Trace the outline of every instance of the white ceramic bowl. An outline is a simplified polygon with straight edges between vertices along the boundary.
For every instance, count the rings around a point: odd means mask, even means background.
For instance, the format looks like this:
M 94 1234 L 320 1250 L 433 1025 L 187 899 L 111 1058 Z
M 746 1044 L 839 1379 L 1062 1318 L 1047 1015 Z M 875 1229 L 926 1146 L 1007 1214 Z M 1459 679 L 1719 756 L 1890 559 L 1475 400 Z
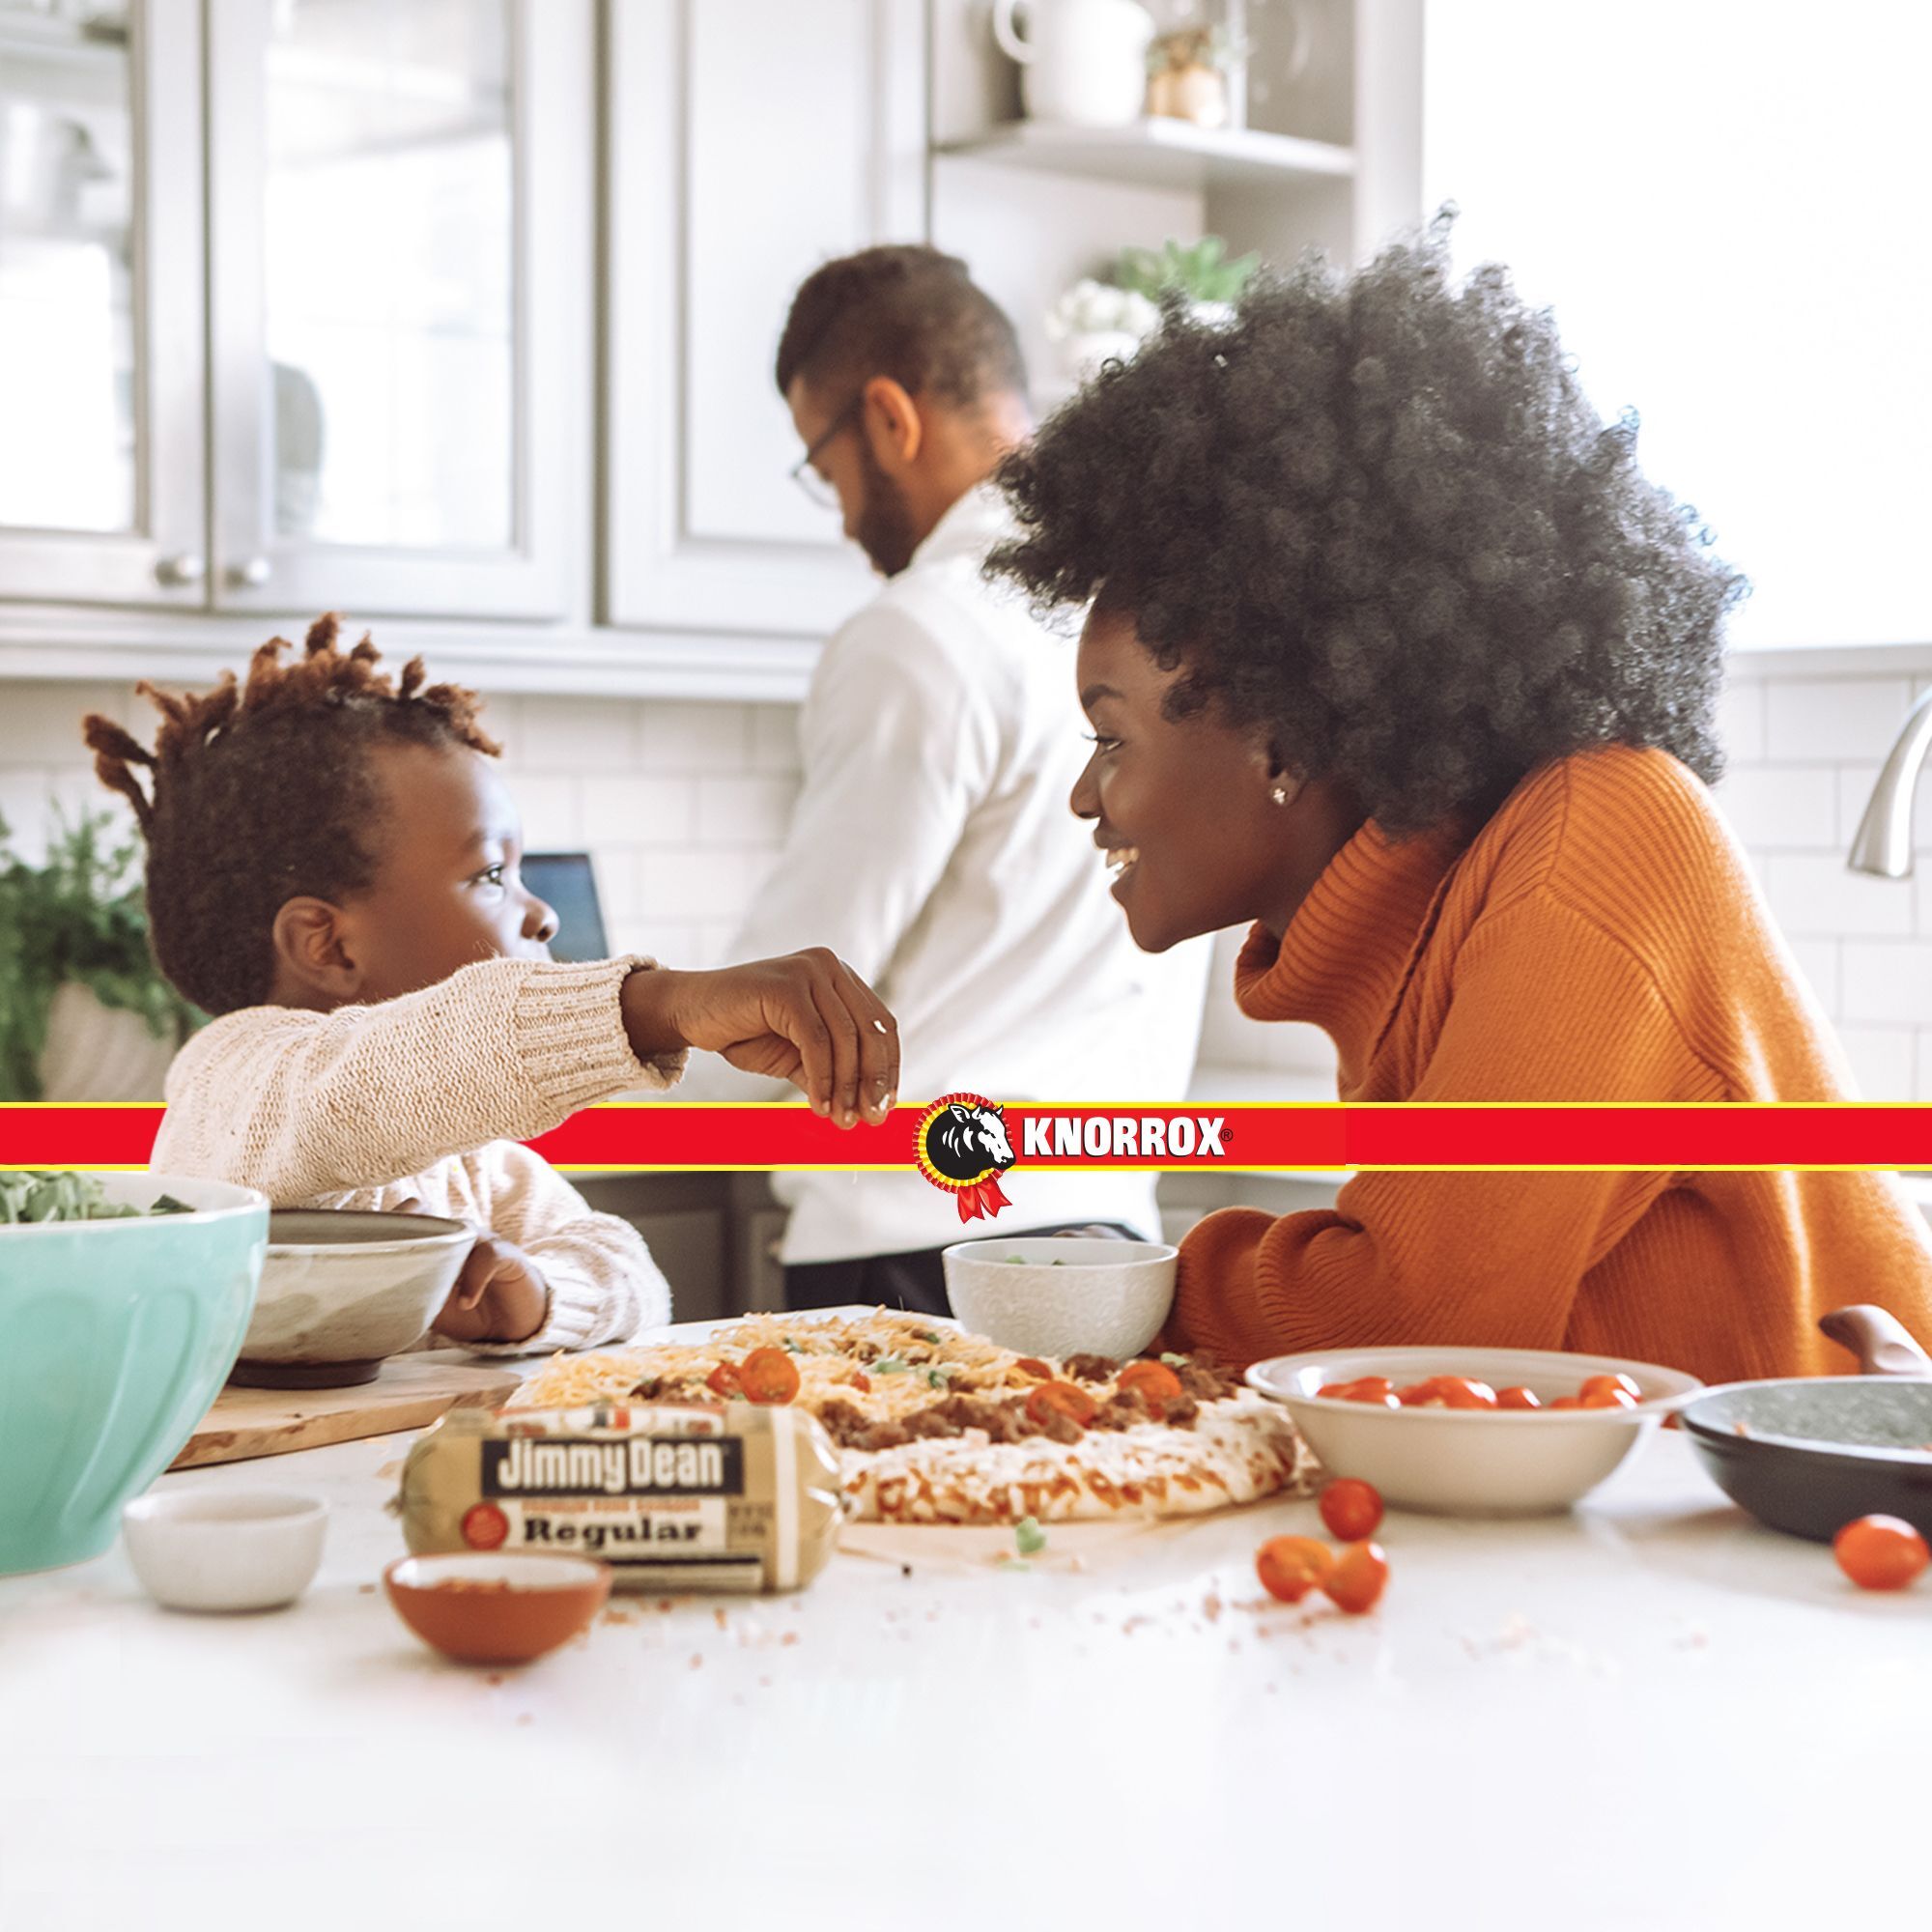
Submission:
M 421 1338 L 450 1291 L 474 1240 L 473 1229 L 456 1220 L 422 1215 L 326 1210 L 276 1210 L 270 1217 L 268 1247 L 255 1310 L 242 1347 L 234 1380 L 287 1386 L 339 1385 L 372 1379 L 381 1361 Z
M 1254 1364 L 1245 1377 L 1251 1386 L 1287 1406 L 1313 1451 L 1331 1474 L 1365 1479 L 1392 1505 L 1435 1513 L 1504 1516 L 1548 1513 L 1567 1508 L 1606 1479 L 1663 1417 L 1703 1386 L 1694 1377 L 1653 1364 L 1567 1352 L 1457 1348 L 1419 1348 L 1339 1351 L 1278 1357 Z M 1319 1387 L 1384 1375 L 1399 1387 L 1444 1375 L 1480 1379 L 1496 1388 L 1526 1386 L 1545 1403 L 1575 1394 L 1588 1376 L 1621 1373 L 1636 1381 L 1643 1399 L 1636 1408 L 1514 1411 L 1411 1407 L 1395 1409 L 1316 1395 Z
M 321 1562 L 327 1508 L 320 1499 L 281 1491 L 191 1489 L 137 1498 L 124 1506 L 122 1526 L 129 1559 L 143 1586 L 164 1606 L 194 1611 L 242 1611 L 267 1609 L 294 1602 L 311 1582 Z
M 1054 1357 L 1088 1351 L 1121 1360 L 1135 1355 L 1156 1336 L 1173 1304 L 1178 1249 L 1166 1244 L 1087 1236 L 994 1237 L 953 1244 L 943 1251 L 943 1265 L 950 1305 L 964 1328 L 1018 1352 Z

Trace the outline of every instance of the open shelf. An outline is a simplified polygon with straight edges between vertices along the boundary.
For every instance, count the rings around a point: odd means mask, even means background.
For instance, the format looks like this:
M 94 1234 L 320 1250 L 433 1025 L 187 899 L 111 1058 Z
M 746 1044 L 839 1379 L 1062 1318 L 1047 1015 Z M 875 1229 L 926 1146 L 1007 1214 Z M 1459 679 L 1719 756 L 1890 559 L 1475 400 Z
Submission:
M 1006 124 L 973 139 L 947 144 L 938 151 L 1050 174 L 1191 190 L 1297 178 L 1336 179 L 1353 176 L 1357 164 L 1352 149 L 1254 129 L 1211 129 L 1175 119 L 1151 118 L 1118 128 L 1091 128 L 1030 121 Z

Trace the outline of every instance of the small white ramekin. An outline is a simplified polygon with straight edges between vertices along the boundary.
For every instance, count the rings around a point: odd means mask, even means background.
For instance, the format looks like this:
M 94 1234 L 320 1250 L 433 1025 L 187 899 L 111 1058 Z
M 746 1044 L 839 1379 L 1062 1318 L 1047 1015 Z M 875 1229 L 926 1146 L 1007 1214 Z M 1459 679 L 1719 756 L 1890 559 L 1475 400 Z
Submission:
M 129 1559 L 142 1584 L 156 1601 L 172 1608 L 201 1611 L 264 1610 L 292 1603 L 309 1586 L 321 1563 L 328 1507 L 320 1499 L 282 1491 L 192 1489 L 141 1496 L 123 1507 L 122 1526 Z

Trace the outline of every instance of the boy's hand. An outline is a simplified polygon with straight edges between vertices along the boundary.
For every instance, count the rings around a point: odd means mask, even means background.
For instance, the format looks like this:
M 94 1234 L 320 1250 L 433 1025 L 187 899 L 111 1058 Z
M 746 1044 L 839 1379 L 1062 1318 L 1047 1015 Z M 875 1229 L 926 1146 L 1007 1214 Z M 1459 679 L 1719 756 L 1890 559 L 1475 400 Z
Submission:
M 548 1286 L 533 1261 L 516 1246 L 484 1230 L 477 1237 L 440 1312 L 431 1324 L 434 1333 L 459 1343 L 525 1341 L 539 1331 L 548 1314 Z M 420 1211 L 418 1203 L 412 1201 L 396 1211 Z
M 815 1112 L 850 1128 L 862 1115 L 874 1124 L 884 1120 L 895 1103 L 899 1074 L 899 1043 L 895 1020 L 869 987 L 830 952 L 823 948 L 703 973 L 661 969 L 633 972 L 623 984 L 620 1000 L 631 1046 L 641 1060 L 686 1045 L 718 1053 L 741 1070 L 790 1080 L 805 1093 Z

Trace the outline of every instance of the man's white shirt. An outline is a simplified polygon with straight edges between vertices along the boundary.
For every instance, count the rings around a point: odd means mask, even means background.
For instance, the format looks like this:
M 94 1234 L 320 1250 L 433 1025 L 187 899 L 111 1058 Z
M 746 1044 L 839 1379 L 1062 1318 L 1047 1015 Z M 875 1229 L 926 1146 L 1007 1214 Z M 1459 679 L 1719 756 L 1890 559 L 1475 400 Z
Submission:
M 900 1021 L 902 1105 L 968 1090 L 1001 1101 L 1160 1101 L 1182 1099 L 1197 1053 L 1210 944 L 1200 940 L 1154 957 L 1134 947 L 1090 826 L 1072 817 L 1068 798 L 1089 753 L 1075 689 L 1074 642 L 1035 618 L 1022 592 L 980 575 L 986 552 L 1010 529 L 1002 499 L 985 486 L 955 502 L 898 575 L 826 643 L 800 718 L 803 785 L 786 842 L 724 955 L 738 961 L 825 945 L 872 984 Z M 1003 1184 L 1011 1204 L 997 1221 L 960 1225 L 953 1199 L 916 1174 L 779 1173 L 772 1185 L 790 1211 L 782 1258 L 792 1265 L 932 1247 L 956 1238 L 1064 1221 L 1120 1220 L 1157 1236 L 1152 1174 L 1030 1172 L 1022 1163 Z M 678 1099 L 796 1098 L 795 1090 L 740 1074 L 713 1056 L 694 1056 Z

